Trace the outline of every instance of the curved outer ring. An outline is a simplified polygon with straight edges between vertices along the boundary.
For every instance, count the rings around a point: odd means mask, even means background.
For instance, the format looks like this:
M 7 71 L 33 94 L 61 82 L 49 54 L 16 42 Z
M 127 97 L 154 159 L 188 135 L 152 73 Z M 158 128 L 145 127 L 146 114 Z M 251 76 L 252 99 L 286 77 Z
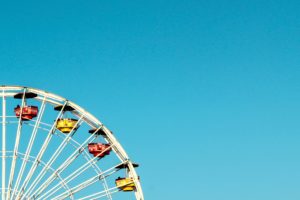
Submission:
M 16 94 L 17 92 L 15 91 L 20 91 L 25 89 L 29 92 L 32 92 L 42 96 L 47 97 L 47 102 L 54 105 L 60 105 L 59 101 L 68 102 L 68 106 L 69 105 L 76 109 L 74 110 L 82 114 L 84 114 L 85 118 L 85 119 L 93 128 L 97 128 L 102 127 L 103 130 L 106 134 L 107 140 L 109 140 L 109 142 L 114 144 L 114 150 L 117 155 L 122 162 L 127 163 L 129 171 L 130 176 L 132 177 L 136 186 L 136 188 L 135 195 L 137 200 L 144 200 L 143 194 L 140 182 L 137 174 L 132 163 L 127 154 L 121 145 L 117 140 L 115 137 L 108 128 L 104 126 L 102 122 L 100 121 L 94 116 L 76 104 L 69 100 L 55 94 L 51 93 L 41 90 L 38 89 L 21 86 L 5 86 L 1 85 L 0 88 L 1 91 L 4 91 L 4 93 L 0 93 L 0 97 L 7 96 L 12 96 Z M 14 91 L 10 93 L 6 92 L 9 91 Z M 40 97 L 36 97 L 37 100 Z

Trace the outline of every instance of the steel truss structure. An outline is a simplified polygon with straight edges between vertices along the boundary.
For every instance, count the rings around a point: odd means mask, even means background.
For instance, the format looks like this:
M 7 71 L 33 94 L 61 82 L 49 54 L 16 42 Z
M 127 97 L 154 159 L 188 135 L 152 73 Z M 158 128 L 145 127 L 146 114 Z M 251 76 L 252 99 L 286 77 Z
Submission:
M 19 86 L 0 86 L 0 95 L 2 98 L 2 121 L 2 143 L 0 155 L 2 164 L 1 175 L 1 194 L 2 200 L 55 199 L 55 200 L 66 199 L 78 199 L 82 200 L 99 199 L 129 199 L 144 200 L 142 189 L 140 184 L 140 180 L 135 170 L 138 165 L 132 162 L 123 148 L 111 131 L 93 115 L 74 103 L 62 97 L 42 90 Z M 122 185 L 116 185 L 115 180 L 121 176 L 131 178 L 134 189 L 130 192 L 124 192 Z M 30 105 L 38 106 L 38 114 L 32 119 L 23 118 L 23 108 Z M 99 144 L 97 142 L 103 142 L 108 145 L 102 152 L 96 155 L 92 155 L 88 148 L 88 144 Z M 61 131 L 57 125 L 60 119 L 71 119 L 75 122 L 68 132 Z M 13 108 L 18 105 L 20 109 L 19 117 L 15 114 Z

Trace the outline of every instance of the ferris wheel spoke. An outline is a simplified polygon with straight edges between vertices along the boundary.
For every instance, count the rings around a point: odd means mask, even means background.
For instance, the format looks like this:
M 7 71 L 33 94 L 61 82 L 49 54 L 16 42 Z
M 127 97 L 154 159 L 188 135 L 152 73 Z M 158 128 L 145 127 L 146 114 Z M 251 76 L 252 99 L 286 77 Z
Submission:
M 34 162 L 31 167 L 29 172 L 26 177 L 20 189 L 20 191 L 19 196 L 22 197 L 22 195 L 24 192 L 24 191 L 28 184 L 36 169 L 39 164 L 41 159 L 43 155 L 46 150 L 55 130 L 56 121 L 60 118 L 63 112 L 63 110 L 67 103 L 67 101 L 65 101 L 62 108 L 58 114 L 57 117 L 50 130 L 48 133 L 47 137 L 44 142 Z
M 97 199 L 101 199 L 102 198 L 107 197 L 107 195 L 103 193 L 106 191 L 102 191 L 102 192 L 95 193 L 90 195 L 79 198 L 78 200 L 88 200 L 93 199 L 93 200 Z M 112 194 L 113 194 L 120 191 L 117 187 L 112 188 L 108 189 L 109 193 Z
M 126 152 L 115 136 L 101 121 L 78 105 L 58 95 L 42 90 L 18 86 L 0 86 L 0 97 L 2 97 L 2 112 L 0 122 L 2 126 L 2 148 L 0 153 L 2 164 L 2 175 L 1 192 L 2 200 L 39 200 L 50 199 L 57 200 L 68 199 L 91 200 L 102 199 L 111 200 L 123 196 L 123 191 L 132 191 L 131 198 L 138 200 L 143 200 L 142 188 L 135 169 L 138 165 L 131 162 Z M 77 130 L 81 132 L 87 128 L 90 135 L 77 134 Z M 11 106 L 16 102 L 20 104 L 11 113 Z M 39 105 L 29 105 L 30 99 L 34 99 Z M 54 109 L 58 113 L 52 113 L 48 106 Z M 73 119 L 64 114 L 69 112 Z M 10 133 L 8 138 L 7 131 L 15 131 Z M 125 171 L 125 176 L 118 176 Z M 112 156 L 102 159 L 111 153 Z M 115 167 L 113 163 L 119 163 Z
M 100 179 L 102 183 L 108 199 L 111 200 L 112 200 L 112 197 L 109 191 L 108 192 L 108 187 L 106 179 L 102 178 L 104 179 Z M 101 155 L 101 153 L 104 153 L 111 150 L 114 146 L 114 144 L 110 144 L 110 146 L 102 151 L 102 152 L 96 155 L 95 157 L 97 157 Z M 98 166 L 98 164 L 97 166 L 96 164 L 91 166 L 100 174 L 102 173 L 102 171 Z M 93 163 L 95 163 L 94 161 Z
M 57 178 L 61 181 L 62 185 L 63 188 L 67 190 L 71 189 L 68 187 L 70 186 L 68 186 L 60 175 L 59 174 Z M 31 156 L 30 155 L 28 160 L 26 161 L 31 162 L 33 163 L 35 159 L 35 158 Z M 54 169 L 50 167 L 50 168 L 47 169 L 47 173 L 48 172 L 52 174 L 55 170 Z M 21 156 L 20 159 L 24 160 L 25 154 L 21 153 L 18 152 L 19 155 Z M 45 166 L 47 164 L 41 160 L 40 159 L 40 164 L 41 166 Z M 28 197 L 28 194 L 27 196 L 24 194 L 23 193 L 23 197 L 26 196 L 24 197 Z M 12 153 L 14 152 L 9 152 Z
M 91 159 L 87 159 L 87 163 L 86 163 L 76 170 L 71 174 L 64 179 L 66 182 L 67 184 L 76 178 L 92 166 L 93 167 L 97 166 L 96 163 L 95 164 L 97 157 Z M 46 192 L 49 193 L 51 192 L 54 193 L 60 189 L 61 183 L 58 183 L 58 184 L 51 188 Z M 102 172 L 98 167 L 99 174 L 103 173 Z M 106 187 L 107 187 L 106 182 L 104 182 L 105 186 Z M 109 149 L 107 149 L 102 152 L 104 152 Z M 85 152 L 84 150 L 83 152 Z
M 84 150 L 84 147 L 93 140 L 95 139 L 95 133 L 102 127 L 100 127 L 89 137 L 77 148 L 76 149 L 57 169 L 39 188 L 35 189 L 35 195 L 37 195 L 37 196 L 45 190 L 58 176 L 61 173 L 74 161 L 77 159 Z M 33 188 L 34 187 L 32 187 L 28 189 L 28 191 L 29 197 Z
M 3 89 L 2 94 L 3 94 L 2 101 L 2 200 L 4 200 L 6 195 L 5 196 L 6 180 L 6 98 L 4 94 L 5 93 Z
M 19 146 L 20 138 L 21 136 L 22 122 L 23 108 L 25 104 L 25 98 L 26 88 L 24 88 L 23 93 L 21 107 L 19 117 L 18 125 L 17 130 L 15 143 L 13 156 L 10 173 L 8 186 L 8 190 L 6 199 L 10 199 L 11 191 L 13 183 L 14 176 L 16 164 L 17 154 Z
M 95 157 L 97 157 L 101 155 L 101 153 L 98 154 L 93 157 L 95 158 L 93 162 L 88 162 L 93 159 L 92 157 L 91 159 L 91 155 L 86 151 L 83 151 L 83 156 L 89 164 L 89 167 L 92 167 L 98 174 L 102 173 L 102 171 L 96 163 Z M 106 191 L 107 187 L 108 189 L 107 183 L 105 179 L 101 179 L 101 181 Z M 71 139 L 77 146 L 74 147 L 76 148 L 81 145 L 76 141 Z M 107 193 L 107 196 L 109 200 L 112 200 L 112 198 L 108 191 Z M 104 153 L 109 150 L 110 150 L 109 146 L 108 148 L 103 150 L 102 153 Z M 103 128 L 103 124 L 102 123 L 100 127 L 101 129 Z M 110 144 L 110 147 L 114 147 L 114 145 L 112 144 Z M 98 130 L 98 129 L 101 130 L 98 127 L 97 132 Z M 94 133 L 96 133 L 95 131 Z
M 100 199 L 104 197 L 107 197 L 106 191 L 99 191 L 101 192 L 97 192 L 86 196 L 84 196 L 78 199 L 79 200 L 81 200 Z M 128 182 L 125 184 L 114 187 L 108 189 L 108 192 L 111 194 L 118 192 L 120 192 L 120 187 L 123 187 L 132 183 L 134 182 L 132 181 L 133 182 Z
M 98 176 L 97 176 L 95 177 L 94 177 L 84 182 L 77 186 L 70 189 L 71 190 L 66 191 L 63 193 L 57 196 L 53 197 L 53 199 L 64 199 L 70 196 L 71 195 L 73 195 L 78 192 L 95 183 L 98 181 Z
M 75 133 L 77 129 L 76 127 L 79 127 L 81 125 L 82 121 L 81 121 L 83 116 L 81 116 L 81 118 L 77 121 L 75 125 L 70 132 L 70 134 L 66 137 L 49 160 L 46 165 L 35 179 L 29 187 L 29 191 L 32 188 L 37 187 L 35 186 L 39 183 L 46 173 L 46 169 L 52 165 L 59 156 L 68 143 L 71 139 L 71 138 Z
M 104 173 L 95 177 L 97 178 L 96 180 L 92 178 L 85 182 L 74 187 L 70 189 L 69 193 L 67 196 L 63 196 L 63 198 L 59 198 L 59 199 L 63 199 L 66 197 L 70 197 L 68 196 L 73 195 L 78 192 L 79 192 L 89 186 L 99 181 L 104 179 L 118 171 L 119 169 L 112 171 L 109 173 L 104 175 Z M 103 191 L 98 192 L 88 196 L 83 197 L 86 198 L 90 199 L 91 196 L 99 195 L 98 196 L 97 198 L 101 197 L 110 197 L 111 199 L 112 190 L 116 190 L 119 191 L 118 187 L 115 187 L 111 188 L 105 188 L 105 190 Z M 119 187 L 125 186 L 133 182 L 129 182 L 123 185 L 119 185 Z M 95 199 L 95 197 L 92 198 Z M 109 196 L 108 195 L 109 193 Z
M 18 187 L 22 178 L 24 171 L 26 167 L 27 162 L 30 155 L 31 150 L 38 130 L 39 125 L 45 109 L 46 104 L 45 103 L 46 97 L 44 97 L 44 100 L 42 102 L 41 108 L 34 126 L 30 139 L 29 143 L 26 150 L 25 156 L 22 163 L 17 179 L 16 183 L 13 190 L 16 191 L 18 191 Z
M 100 180 L 105 178 L 115 173 L 121 169 L 119 169 L 116 167 L 120 165 L 120 164 L 110 168 L 107 170 L 81 183 L 71 188 L 70 191 L 66 191 L 63 193 L 59 195 L 52 198 L 50 199 L 59 199 L 68 197 L 71 193 L 73 195 L 78 192 L 95 183 Z M 39 198 L 37 199 L 47 199 L 51 196 L 58 190 L 61 188 L 58 188 L 54 191 L 53 191 L 49 194 L 46 193 Z M 70 182 L 72 180 L 69 180 L 63 179 L 66 180 L 66 183 Z M 120 163 L 122 164 L 124 163 Z M 58 185 L 60 185 L 59 183 Z
M 73 189 L 79 187 L 81 186 L 79 185 L 84 185 L 84 183 L 89 182 L 100 179 L 100 180 L 103 179 L 108 176 L 120 170 L 120 169 L 116 168 L 121 164 L 125 164 L 127 162 L 122 162 L 104 171 L 93 177 L 82 183 L 77 186 L 73 187 Z M 47 199 L 58 191 L 61 187 L 61 183 L 59 183 L 56 185 L 40 197 L 42 199 Z M 78 177 L 81 173 L 80 174 L 76 173 L 70 175 L 64 179 L 65 183 L 67 184 L 73 180 L 74 179 Z M 84 170 L 83 168 L 82 172 Z M 72 193 L 74 193 L 73 190 Z M 80 169 L 79 171 L 81 171 Z M 82 189 L 84 189 L 83 187 Z

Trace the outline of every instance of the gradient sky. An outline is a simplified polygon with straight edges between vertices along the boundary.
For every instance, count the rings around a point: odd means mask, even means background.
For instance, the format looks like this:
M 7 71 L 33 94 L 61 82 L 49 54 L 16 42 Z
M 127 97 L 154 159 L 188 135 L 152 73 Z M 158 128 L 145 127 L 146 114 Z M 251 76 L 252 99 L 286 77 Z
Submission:
M 103 0 L 75 1 L 68 0 L 36 1 L 1 1 L 0 8 L 0 85 L 22 85 L 42 89 L 65 97 L 75 102 L 96 116 L 113 131 L 132 159 L 140 164 L 139 172 L 146 200 L 183 200 L 187 199 L 200 200 L 300 200 L 300 128 L 299 124 L 300 118 L 300 1 L 261 0 L 241 1 L 164 0 L 138 1 Z

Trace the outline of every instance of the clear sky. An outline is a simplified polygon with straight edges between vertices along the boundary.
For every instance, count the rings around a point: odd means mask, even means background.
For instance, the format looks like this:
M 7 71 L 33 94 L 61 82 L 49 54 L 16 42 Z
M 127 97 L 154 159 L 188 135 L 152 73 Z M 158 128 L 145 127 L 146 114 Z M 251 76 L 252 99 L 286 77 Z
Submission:
M 29 1 L 2 1 L 0 5 L 0 84 L 11 85 L 22 85 L 43 89 L 68 98 L 94 114 L 112 130 L 132 159 L 140 164 L 139 172 L 146 199 L 153 200 L 183 200 L 187 199 L 204 200 L 300 200 L 300 94 L 300 5 L 299 1 L 260 0 L 242 1 L 163 0 L 139 1 L 102 0 L 76 1 L 67 0 Z

